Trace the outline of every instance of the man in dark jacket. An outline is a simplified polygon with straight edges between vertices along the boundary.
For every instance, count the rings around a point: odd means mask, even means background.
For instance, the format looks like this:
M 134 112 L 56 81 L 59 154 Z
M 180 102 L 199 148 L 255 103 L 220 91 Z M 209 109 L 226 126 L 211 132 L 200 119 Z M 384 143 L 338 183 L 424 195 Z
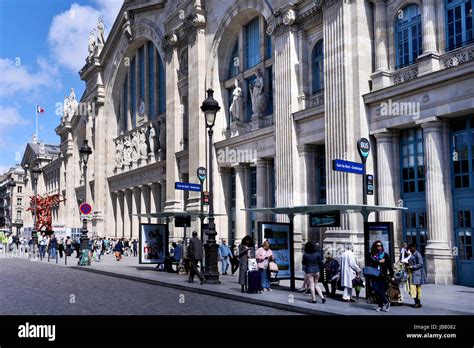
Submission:
M 197 236 L 197 232 L 193 230 L 192 237 L 189 243 L 187 252 L 187 256 L 190 260 L 190 269 L 188 281 L 190 283 L 192 283 L 196 274 L 201 281 L 200 283 L 201 285 L 206 282 L 207 282 L 204 277 L 201 273 L 198 268 L 198 261 L 202 265 L 203 252 L 202 249 L 203 248 L 202 243 Z

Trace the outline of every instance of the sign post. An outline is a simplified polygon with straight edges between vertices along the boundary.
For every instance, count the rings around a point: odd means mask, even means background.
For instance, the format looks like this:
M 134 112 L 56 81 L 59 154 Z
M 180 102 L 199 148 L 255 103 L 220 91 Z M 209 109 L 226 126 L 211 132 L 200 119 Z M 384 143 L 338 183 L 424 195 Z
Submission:
M 361 138 L 357 143 L 357 148 L 363 164 L 362 182 L 363 190 L 363 204 L 367 206 L 367 195 L 366 174 L 366 162 L 370 152 L 370 142 L 369 140 L 365 138 Z
M 204 198 L 203 187 L 204 180 L 206 179 L 207 175 L 207 169 L 203 167 L 198 167 L 197 170 L 196 174 L 200 182 L 201 186 L 201 190 L 200 209 L 200 216 L 201 228 L 200 233 L 201 241 L 203 241 L 204 233 L 204 214 L 203 209 L 204 201 L 203 203 Z

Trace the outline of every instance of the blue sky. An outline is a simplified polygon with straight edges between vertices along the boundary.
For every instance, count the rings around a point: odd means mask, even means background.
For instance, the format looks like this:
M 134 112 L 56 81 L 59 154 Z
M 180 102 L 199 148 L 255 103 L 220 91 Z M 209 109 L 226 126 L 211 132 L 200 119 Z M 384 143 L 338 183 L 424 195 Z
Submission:
M 96 27 L 99 16 L 103 18 L 107 34 L 116 18 L 123 0 L 0 0 L 0 174 L 15 164 L 20 162 L 27 142 L 31 141 L 32 135 L 35 131 L 35 105 L 40 104 L 46 112 L 38 117 L 40 142 L 58 145 L 60 140 L 54 130 L 60 122 L 62 104 L 65 94 L 69 95 L 70 89 L 75 88 L 77 100 L 82 96 L 85 84 L 79 77 L 78 72 L 86 62 L 88 33 Z

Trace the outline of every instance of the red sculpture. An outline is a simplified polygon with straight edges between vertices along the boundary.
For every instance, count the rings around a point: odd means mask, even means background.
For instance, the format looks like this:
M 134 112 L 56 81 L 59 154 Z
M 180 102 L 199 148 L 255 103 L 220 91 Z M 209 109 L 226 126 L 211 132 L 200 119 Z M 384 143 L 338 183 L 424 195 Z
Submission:
M 33 212 L 36 216 L 36 222 L 35 231 L 52 231 L 52 215 L 51 210 L 53 206 L 58 204 L 66 200 L 61 194 L 56 194 L 52 195 L 46 195 L 42 196 L 37 194 L 36 201 L 36 212 L 35 209 L 35 196 L 30 196 L 30 208 L 26 209 Z

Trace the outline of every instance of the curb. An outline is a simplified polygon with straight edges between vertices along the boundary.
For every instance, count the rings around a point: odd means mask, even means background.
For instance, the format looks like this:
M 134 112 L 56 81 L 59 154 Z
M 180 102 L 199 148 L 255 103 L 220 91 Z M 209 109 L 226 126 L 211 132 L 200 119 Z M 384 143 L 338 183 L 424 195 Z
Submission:
M 72 269 L 115 277 L 140 282 L 160 286 L 206 295 L 209 295 L 221 298 L 267 307 L 308 315 L 341 315 L 319 310 L 319 311 L 278 303 L 272 302 L 267 300 L 263 300 L 251 298 L 244 298 L 240 296 L 211 290 L 204 288 L 191 288 L 186 286 L 138 277 L 126 275 L 105 271 L 75 266 L 71 266 Z

